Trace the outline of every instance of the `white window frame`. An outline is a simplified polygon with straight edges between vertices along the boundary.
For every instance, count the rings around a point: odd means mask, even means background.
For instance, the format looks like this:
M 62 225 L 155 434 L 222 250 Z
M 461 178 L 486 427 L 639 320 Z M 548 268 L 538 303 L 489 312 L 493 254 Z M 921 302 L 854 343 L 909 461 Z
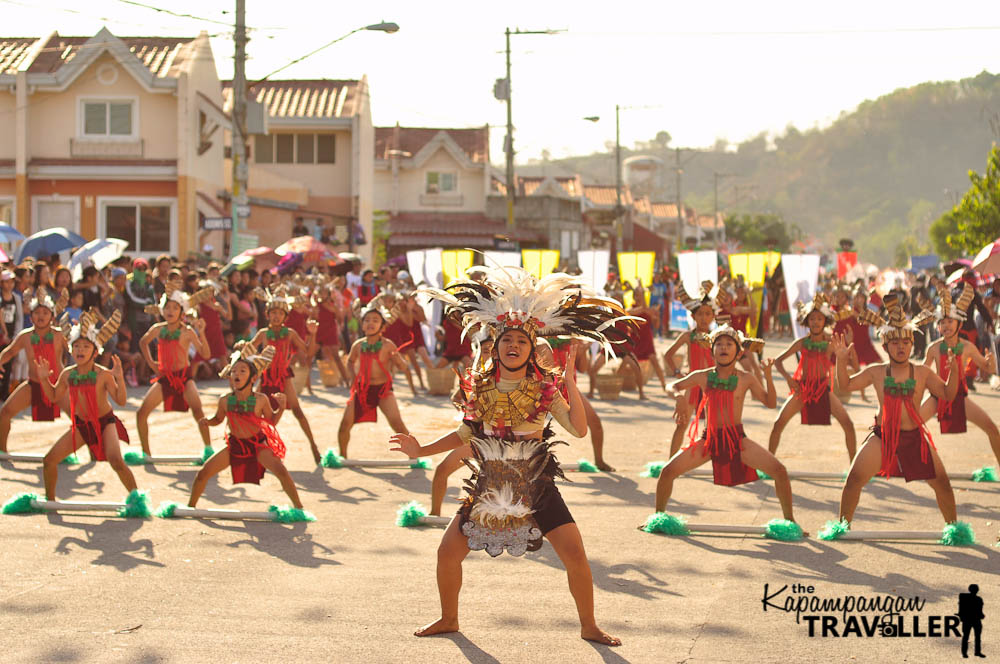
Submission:
M 77 96 L 77 139 L 83 141 L 137 141 L 141 135 L 139 123 L 139 97 L 127 95 L 104 95 L 100 96 Z M 132 109 L 131 128 L 133 132 L 129 135 L 113 135 L 109 133 L 102 135 L 85 134 L 85 103 L 120 103 L 124 101 L 132 102 Z
M 73 227 L 69 229 L 78 234 L 80 233 L 80 196 L 67 196 L 55 194 L 57 195 L 37 195 L 31 197 L 31 224 L 32 234 L 37 232 L 42 229 L 38 225 L 40 217 L 39 212 L 39 202 L 72 202 L 74 205 L 74 220 Z
M 141 206 L 146 205 L 168 205 L 170 209 L 170 245 L 168 253 L 173 256 L 178 256 L 178 220 L 177 216 L 178 208 L 176 197 L 138 197 L 98 196 L 97 201 L 97 220 L 96 229 L 98 238 L 107 239 L 106 209 L 108 206 L 129 205 Z M 160 250 L 152 251 L 141 251 L 134 249 L 130 249 L 125 252 L 132 257 L 152 258 L 164 252 Z
M 440 169 L 427 169 L 424 173 L 424 188 L 423 193 L 426 195 L 433 195 L 448 196 L 460 194 L 460 179 L 458 170 Z M 428 178 L 431 173 L 444 174 L 450 174 L 453 178 L 455 186 L 452 190 L 432 192 L 428 190 Z
M 12 227 L 17 228 L 17 200 L 15 196 L 0 196 L 0 205 L 10 204 L 12 217 L 10 224 Z M 1 218 L 0 223 L 5 223 Z

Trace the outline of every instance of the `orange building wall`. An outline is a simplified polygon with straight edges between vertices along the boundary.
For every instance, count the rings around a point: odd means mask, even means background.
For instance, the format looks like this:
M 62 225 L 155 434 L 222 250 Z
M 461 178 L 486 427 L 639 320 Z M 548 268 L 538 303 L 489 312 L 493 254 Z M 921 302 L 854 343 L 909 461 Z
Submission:
M 29 190 L 29 205 L 31 196 L 45 196 L 58 195 L 66 197 L 80 196 L 80 234 L 88 240 L 96 238 L 97 218 L 97 198 L 101 196 L 156 197 L 177 197 L 177 181 L 104 181 L 82 180 L 30 180 L 28 184 Z M 29 222 L 30 228 L 30 210 L 28 210 Z

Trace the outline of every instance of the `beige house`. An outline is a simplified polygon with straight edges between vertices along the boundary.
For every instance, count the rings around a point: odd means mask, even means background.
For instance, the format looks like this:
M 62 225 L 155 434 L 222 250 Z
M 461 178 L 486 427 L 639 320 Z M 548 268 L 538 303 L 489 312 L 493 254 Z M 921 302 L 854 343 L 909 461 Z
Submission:
M 295 225 L 303 225 L 317 238 L 323 237 L 342 250 L 348 248 L 348 228 L 354 226 L 356 239 L 361 232 L 366 242 L 353 248 L 371 263 L 374 140 L 367 79 L 356 80 L 282 80 L 251 84 L 247 98 L 263 106 L 266 128 L 250 137 L 248 194 L 251 210 L 247 230 L 256 235 L 261 245 L 275 247 L 292 237 Z M 231 82 L 224 83 L 225 108 L 228 112 L 232 105 Z M 231 165 L 226 159 L 226 189 L 231 190 Z
M 432 247 L 456 248 L 465 247 L 486 249 L 495 247 L 499 237 L 507 234 L 503 218 L 486 214 L 493 174 L 489 159 L 489 126 L 468 129 L 403 127 L 397 126 L 375 128 L 375 207 L 389 214 L 387 253 L 390 257 L 412 249 Z M 512 239 L 524 239 L 528 236 L 519 231 Z
M 225 214 L 216 195 L 223 186 L 223 134 L 218 128 L 228 122 L 221 108 L 221 88 L 206 32 L 196 37 L 117 37 L 104 28 L 93 37 L 66 37 L 55 33 L 39 38 L 0 38 L 0 116 L 8 120 L 0 125 L 0 218 L 27 234 L 49 227 L 65 226 L 89 238 L 116 237 L 128 240 L 130 254 L 150 256 L 166 252 L 182 257 L 203 247 L 199 220 Z

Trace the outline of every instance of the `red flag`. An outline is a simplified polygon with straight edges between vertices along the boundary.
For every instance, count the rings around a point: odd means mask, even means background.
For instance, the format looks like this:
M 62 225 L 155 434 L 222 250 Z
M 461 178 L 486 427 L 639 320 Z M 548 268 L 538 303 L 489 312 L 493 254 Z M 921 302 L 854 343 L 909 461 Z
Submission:
M 846 276 L 847 272 L 857 264 L 857 252 L 839 252 L 837 256 L 838 279 L 842 279 Z

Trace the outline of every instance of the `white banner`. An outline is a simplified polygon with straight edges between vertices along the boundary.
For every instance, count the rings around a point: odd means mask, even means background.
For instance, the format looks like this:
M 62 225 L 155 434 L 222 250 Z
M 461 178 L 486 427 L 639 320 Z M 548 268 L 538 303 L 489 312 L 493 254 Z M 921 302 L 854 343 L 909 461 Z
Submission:
M 610 263 L 610 250 L 582 250 L 577 253 L 578 263 L 582 273 L 581 278 L 584 284 L 589 286 L 599 294 L 603 295 Z
M 442 249 L 434 249 L 407 251 L 407 260 L 409 271 L 415 285 L 425 284 L 430 286 L 439 288 L 443 287 Z M 428 337 L 434 339 L 433 331 L 439 323 L 441 315 L 441 303 L 418 294 L 418 302 L 424 311 L 430 330 L 425 330 L 425 342 Z
M 713 250 L 701 251 L 682 252 L 677 255 L 680 279 L 687 293 L 692 297 L 698 297 L 702 281 L 710 281 L 714 284 L 718 283 L 718 261 L 717 252 Z
M 795 255 L 782 255 L 781 262 L 792 327 L 795 338 L 803 337 L 806 332 L 799 324 L 797 318 L 797 306 L 800 302 L 804 304 L 811 301 L 816 291 L 818 279 L 820 256 L 813 254 L 797 254 Z
M 485 266 L 492 269 L 498 266 L 509 267 L 522 267 L 521 252 L 487 250 L 482 252 L 484 257 Z

